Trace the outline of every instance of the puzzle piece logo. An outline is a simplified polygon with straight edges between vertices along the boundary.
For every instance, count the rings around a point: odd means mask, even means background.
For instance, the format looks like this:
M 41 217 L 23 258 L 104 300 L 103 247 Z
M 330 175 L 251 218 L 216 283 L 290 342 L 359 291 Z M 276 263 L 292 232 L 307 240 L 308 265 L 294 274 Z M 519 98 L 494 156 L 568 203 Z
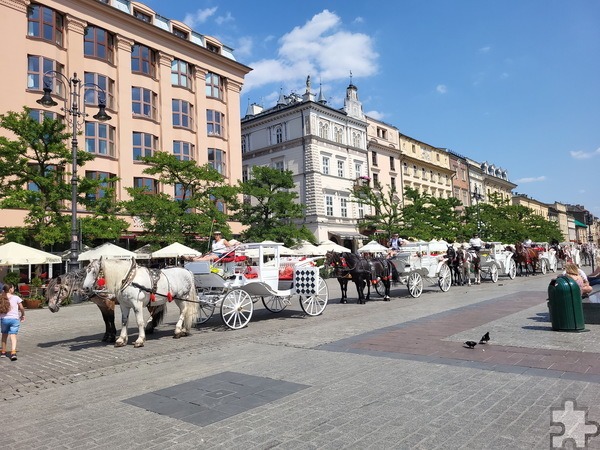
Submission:
M 600 434 L 600 425 L 594 421 L 587 421 L 587 410 L 584 408 L 578 410 L 575 400 L 565 400 L 562 408 L 551 408 L 551 426 L 558 426 L 562 428 L 560 433 L 551 432 L 551 448 L 564 448 L 569 441 L 577 448 L 586 448 L 590 438 Z

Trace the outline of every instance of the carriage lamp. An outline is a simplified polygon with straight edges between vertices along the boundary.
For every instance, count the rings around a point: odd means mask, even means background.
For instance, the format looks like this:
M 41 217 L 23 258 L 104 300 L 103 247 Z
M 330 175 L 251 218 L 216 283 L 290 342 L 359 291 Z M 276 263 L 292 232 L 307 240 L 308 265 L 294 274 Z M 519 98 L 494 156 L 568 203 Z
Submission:
M 71 127 L 72 137 L 71 143 L 72 161 L 71 194 L 71 250 L 68 268 L 69 272 L 77 270 L 79 266 L 78 258 L 80 246 L 79 241 L 77 215 L 78 182 L 77 169 L 78 136 L 79 128 L 85 124 L 85 118 L 88 116 L 85 111 L 85 96 L 90 91 L 98 91 L 98 113 L 91 117 L 100 122 L 112 119 L 106 112 L 106 93 L 102 87 L 92 82 L 82 83 L 75 72 L 70 79 L 60 72 L 52 70 L 44 73 L 44 95 L 36 102 L 45 107 L 53 107 L 59 104 L 52 98 L 52 80 L 54 79 L 68 89 L 68 95 L 64 99 L 64 105 L 61 109 L 65 114 L 65 119 Z M 84 100 L 82 105 L 81 89 L 85 89 L 83 95 Z

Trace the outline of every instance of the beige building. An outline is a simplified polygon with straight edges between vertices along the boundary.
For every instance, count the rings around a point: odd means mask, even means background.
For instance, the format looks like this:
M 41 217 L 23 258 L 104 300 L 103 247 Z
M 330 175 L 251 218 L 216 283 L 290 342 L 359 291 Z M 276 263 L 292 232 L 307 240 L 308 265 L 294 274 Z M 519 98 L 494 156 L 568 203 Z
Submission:
M 549 209 L 548 205 L 544 203 L 529 197 L 527 195 L 515 193 L 512 198 L 512 205 L 518 205 L 523 206 L 529 208 L 535 214 L 545 219 L 549 219 Z
M 6 67 L 0 71 L 0 85 L 4 87 L 0 102 L 0 112 L 20 111 L 24 105 L 32 108 L 32 114 L 38 118 L 50 113 L 35 102 L 43 95 L 45 73 L 50 70 L 57 71 L 68 79 L 78 78 L 83 83 L 93 83 L 103 88 L 106 93 L 107 111 L 113 119 L 108 122 L 99 122 L 90 117 L 97 112 L 98 90 L 84 89 L 83 100 L 88 106 L 89 115 L 80 127 L 79 146 L 96 155 L 96 159 L 78 170 L 80 176 L 100 178 L 107 175 L 120 177 L 116 193 L 120 200 L 128 199 L 125 187 L 145 186 L 152 192 L 164 192 L 175 197 L 174 189 L 141 172 L 146 166 L 137 159 L 159 150 L 172 153 L 185 160 L 195 160 L 201 165 L 209 162 L 234 185 L 241 177 L 240 94 L 244 77 L 251 69 L 236 61 L 230 48 L 213 38 L 198 33 L 179 21 L 167 19 L 141 3 L 125 0 L 43 0 L 36 2 L 25 0 L 0 0 L 1 34 L 4 43 L 1 55 Z M 59 75 L 52 80 L 53 98 L 60 105 L 51 109 L 51 115 L 59 114 L 64 101 L 69 101 L 69 88 Z M 0 227 L 23 225 L 24 211 L 10 211 L 0 214 Z M 130 232 L 142 232 L 140 228 L 132 221 Z
M 399 202 L 403 195 L 401 164 L 401 156 L 399 140 L 399 132 L 397 128 L 393 126 L 367 116 L 367 132 L 369 160 L 369 175 L 373 181 L 375 186 L 379 183 L 384 191 L 389 189 L 397 191 Z

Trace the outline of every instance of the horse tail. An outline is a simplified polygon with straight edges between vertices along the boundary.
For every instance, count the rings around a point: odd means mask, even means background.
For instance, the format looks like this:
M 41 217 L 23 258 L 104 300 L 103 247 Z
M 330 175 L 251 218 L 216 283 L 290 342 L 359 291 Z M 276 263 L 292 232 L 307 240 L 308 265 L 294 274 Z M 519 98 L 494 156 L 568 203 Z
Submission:
M 194 279 L 193 274 L 189 271 L 190 285 L 190 289 L 188 295 L 188 300 L 189 301 L 185 302 L 186 306 L 184 310 L 184 314 L 183 327 L 189 331 L 200 316 L 200 304 L 197 293 Z

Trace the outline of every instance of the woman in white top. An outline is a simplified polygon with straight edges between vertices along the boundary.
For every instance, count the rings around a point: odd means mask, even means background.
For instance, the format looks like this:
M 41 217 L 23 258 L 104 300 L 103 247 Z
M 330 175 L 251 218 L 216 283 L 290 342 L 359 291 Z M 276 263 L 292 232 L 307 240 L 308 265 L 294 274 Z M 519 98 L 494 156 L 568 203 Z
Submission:
M 20 322 L 24 320 L 24 309 L 22 303 L 22 299 L 18 296 L 14 294 L 14 285 L 6 282 L 0 295 L 0 318 L 1 340 L 1 350 L 0 357 L 6 357 L 7 343 L 9 335 L 11 342 L 11 349 L 10 358 L 13 362 L 17 360 L 16 350 L 17 346 L 17 336 L 20 326 Z

